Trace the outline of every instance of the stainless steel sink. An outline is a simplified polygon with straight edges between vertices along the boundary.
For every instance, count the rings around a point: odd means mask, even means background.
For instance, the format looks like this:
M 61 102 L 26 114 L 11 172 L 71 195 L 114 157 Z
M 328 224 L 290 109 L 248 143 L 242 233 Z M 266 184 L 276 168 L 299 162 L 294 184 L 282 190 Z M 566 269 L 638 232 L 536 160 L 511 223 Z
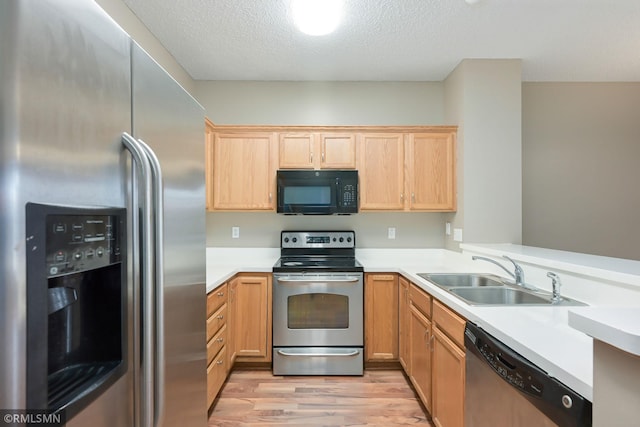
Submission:
M 446 288 L 456 287 L 465 288 L 470 288 L 492 286 L 505 286 L 505 279 L 491 274 L 476 274 L 472 273 L 468 274 L 458 274 L 440 273 L 434 274 L 422 273 L 418 273 L 419 276 L 439 286 Z
M 523 290 L 507 287 L 493 287 L 489 288 L 453 288 L 448 291 L 473 305 L 515 305 L 528 304 L 551 304 L 550 300 Z
M 561 301 L 555 303 L 551 301 L 551 296 L 548 292 L 525 289 L 497 275 L 476 273 L 418 273 L 418 275 L 471 305 L 498 305 L 513 306 L 517 305 L 558 306 L 576 306 L 585 304 L 575 300 L 563 297 Z

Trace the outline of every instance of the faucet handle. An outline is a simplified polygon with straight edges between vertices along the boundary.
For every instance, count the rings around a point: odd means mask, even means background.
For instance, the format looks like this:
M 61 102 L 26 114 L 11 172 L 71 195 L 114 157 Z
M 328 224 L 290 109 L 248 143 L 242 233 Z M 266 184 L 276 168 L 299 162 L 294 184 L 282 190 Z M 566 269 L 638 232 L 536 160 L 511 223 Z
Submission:
M 522 285 L 524 285 L 525 281 L 524 276 L 524 272 L 522 268 L 515 260 L 510 257 L 506 255 L 503 255 L 503 258 L 506 259 L 511 262 L 514 266 L 514 276 L 517 284 Z
M 552 282 L 552 302 L 557 302 L 562 300 L 561 296 L 560 295 L 560 288 L 562 284 L 560 278 L 557 274 L 552 272 L 548 272 L 547 275 L 551 280 Z

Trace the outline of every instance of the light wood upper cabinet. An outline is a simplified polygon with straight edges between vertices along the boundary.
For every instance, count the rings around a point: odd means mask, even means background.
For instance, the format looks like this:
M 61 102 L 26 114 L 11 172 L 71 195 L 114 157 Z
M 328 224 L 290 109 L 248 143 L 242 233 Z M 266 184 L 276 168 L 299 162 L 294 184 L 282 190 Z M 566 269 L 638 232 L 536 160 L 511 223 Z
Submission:
M 279 169 L 356 169 L 356 156 L 355 133 L 327 133 L 287 132 L 278 134 Z
M 212 190 L 213 210 L 274 210 L 275 190 L 275 171 L 273 157 L 274 137 L 272 133 L 259 133 L 216 133 L 214 138 L 212 163 L 213 167 Z
M 363 211 L 393 211 L 444 212 L 456 210 L 456 128 L 452 126 L 425 126 L 393 127 L 373 126 L 363 127 L 341 126 L 215 126 L 206 119 L 205 135 L 206 159 L 207 211 L 275 211 L 276 187 L 276 169 L 357 169 L 359 173 L 359 209 Z
M 406 156 L 408 187 L 408 202 L 410 210 L 447 211 L 456 210 L 456 188 L 455 181 L 456 177 L 455 158 L 455 135 L 449 131 L 448 133 L 417 133 L 408 135 Z
M 395 133 L 381 133 L 379 134 L 360 134 L 358 144 L 358 162 L 360 197 L 360 210 L 404 210 L 404 139 L 403 134 Z
M 356 169 L 356 138 L 354 133 L 327 133 L 320 135 L 320 167 L 324 169 Z
M 308 133 L 280 133 L 278 136 L 279 152 L 279 169 L 313 169 L 315 164 L 314 159 L 317 160 L 316 149 L 316 138 L 314 134 Z
M 365 306 L 365 362 L 389 362 L 398 360 L 398 275 L 393 273 L 383 274 L 365 274 L 364 302 Z

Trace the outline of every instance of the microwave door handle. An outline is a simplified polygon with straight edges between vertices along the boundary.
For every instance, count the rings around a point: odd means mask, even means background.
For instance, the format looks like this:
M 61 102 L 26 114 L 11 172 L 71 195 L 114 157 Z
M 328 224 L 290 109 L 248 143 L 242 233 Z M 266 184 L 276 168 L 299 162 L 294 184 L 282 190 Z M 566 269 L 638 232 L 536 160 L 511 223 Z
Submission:
M 342 206 L 341 201 L 340 187 L 341 188 L 340 182 L 340 178 L 336 178 L 336 205 L 337 207 L 341 207 Z

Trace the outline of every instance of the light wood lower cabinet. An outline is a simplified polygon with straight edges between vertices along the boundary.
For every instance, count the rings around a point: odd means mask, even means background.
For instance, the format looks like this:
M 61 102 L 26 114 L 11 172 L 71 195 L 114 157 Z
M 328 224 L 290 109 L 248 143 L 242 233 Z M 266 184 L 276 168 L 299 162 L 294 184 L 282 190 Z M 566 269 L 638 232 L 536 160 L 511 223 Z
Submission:
M 272 358 L 272 345 L 271 341 L 272 321 L 272 297 L 271 274 L 247 274 L 243 273 L 236 276 L 232 281 L 234 289 L 235 304 L 233 321 L 234 333 L 234 349 L 236 356 L 236 362 L 270 362 Z
M 465 351 L 459 347 L 442 332 L 436 326 L 433 330 L 434 339 L 433 344 L 433 375 L 432 418 L 435 425 L 439 427 L 463 427 L 464 421 L 464 399 L 465 377 Z
M 228 297 L 227 292 L 228 286 L 226 282 L 208 294 L 206 306 L 207 312 L 206 328 L 207 350 L 207 405 L 210 406 L 221 388 L 227 375 L 229 366 L 226 357 L 225 347 L 228 334 L 227 320 L 228 304 Z
M 464 336 L 465 320 L 438 301 L 433 301 L 433 336 L 434 334 L 432 368 L 433 374 L 432 417 L 434 424 L 438 427 L 463 427 L 464 421 L 465 356 L 464 343 Z
M 428 411 L 431 412 L 431 353 L 430 341 L 432 332 L 432 326 L 430 320 L 411 303 L 410 312 L 410 362 L 411 372 L 409 377 L 420 399 Z
M 410 321 L 409 302 L 409 281 L 400 275 L 398 283 L 399 283 L 398 292 L 398 341 L 399 351 L 398 356 L 400 364 L 408 375 L 410 375 L 410 365 L 409 360 L 410 348 L 409 346 L 410 342 L 409 325 Z
M 399 282 L 400 331 L 402 330 L 404 310 L 403 290 L 408 287 L 408 350 L 403 350 L 403 334 L 400 332 L 400 355 L 407 354 L 403 366 L 423 404 L 430 413 L 434 424 L 438 427 L 463 427 L 464 414 L 465 362 L 464 337 L 465 319 L 432 297 L 417 286 L 400 277 Z
M 398 275 L 393 273 L 383 274 L 365 274 L 365 281 L 364 297 L 365 305 L 364 310 L 365 330 L 365 362 L 397 362 L 398 358 Z
M 211 406 L 235 362 L 271 362 L 271 274 L 242 273 L 207 294 L 207 319 L 206 323 L 207 349 L 207 406 Z

